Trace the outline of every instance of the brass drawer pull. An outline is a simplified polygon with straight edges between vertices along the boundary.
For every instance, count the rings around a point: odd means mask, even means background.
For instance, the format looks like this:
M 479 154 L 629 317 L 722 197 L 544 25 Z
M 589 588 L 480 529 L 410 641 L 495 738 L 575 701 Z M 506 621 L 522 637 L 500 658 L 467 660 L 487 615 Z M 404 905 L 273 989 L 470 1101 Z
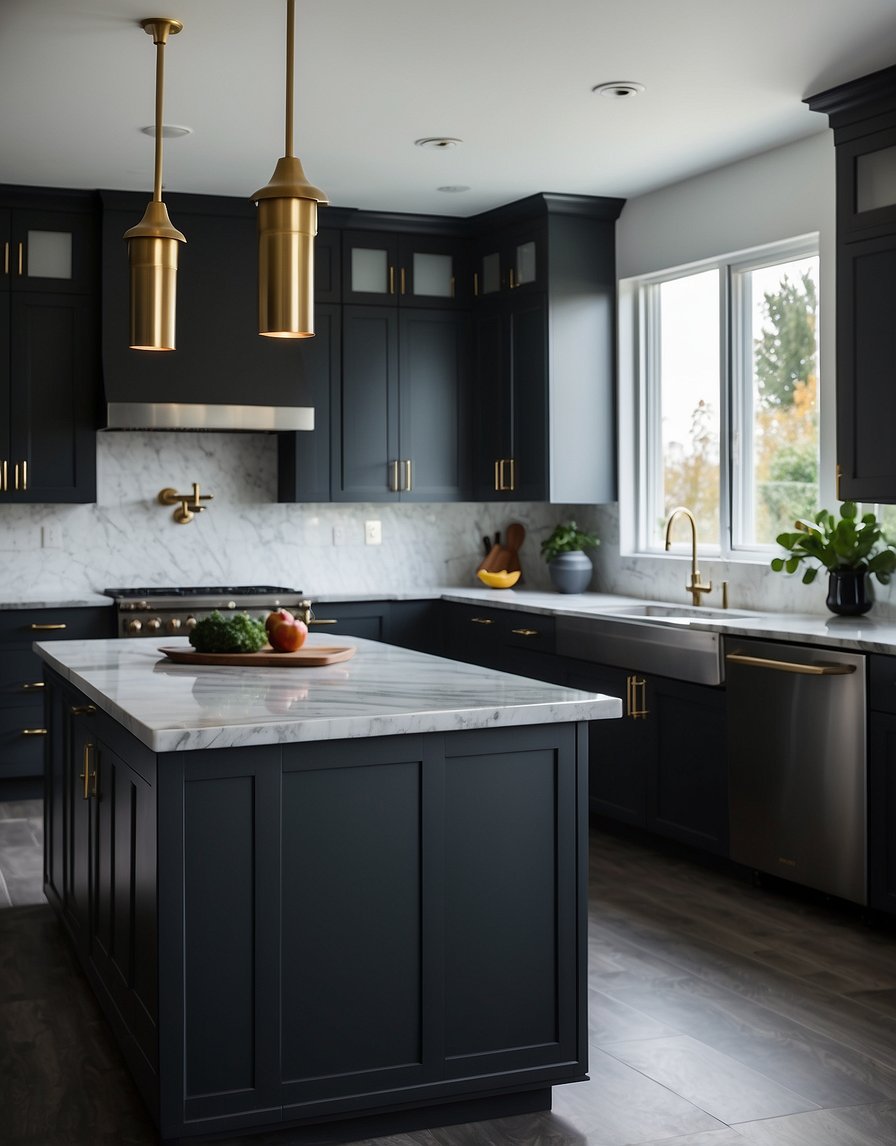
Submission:
M 92 704 L 71 706 L 70 711 L 72 715 L 92 715 L 97 711 L 95 706 Z
M 20 733 L 25 736 L 46 736 L 49 731 L 45 728 L 23 728 Z
M 539 636 L 539 632 L 540 631 L 528 628 L 523 628 L 519 629 L 515 629 L 511 630 L 512 633 L 518 635 L 526 637 Z
M 89 797 L 90 770 L 89 767 L 90 751 L 92 746 L 89 741 L 84 743 L 83 756 L 83 762 L 82 771 L 77 778 L 83 782 L 82 797 L 86 801 Z
M 470 618 L 472 624 L 473 623 L 486 625 L 490 625 L 495 623 L 493 619 L 475 616 L 475 617 Z
M 64 630 L 68 627 L 66 623 L 31 623 L 29 628 L 33 631 L 45 631 Z
M 22 691 L 29 691 L 43 689 L 45 686 L 45 682 L 41 681 L 39 682 L 35 682 L 23 683 L 21 687 Z
M 311 618 L 308 622 L 309 625 L 335 625 L 339 623 L 337 619 L 325 619 Z

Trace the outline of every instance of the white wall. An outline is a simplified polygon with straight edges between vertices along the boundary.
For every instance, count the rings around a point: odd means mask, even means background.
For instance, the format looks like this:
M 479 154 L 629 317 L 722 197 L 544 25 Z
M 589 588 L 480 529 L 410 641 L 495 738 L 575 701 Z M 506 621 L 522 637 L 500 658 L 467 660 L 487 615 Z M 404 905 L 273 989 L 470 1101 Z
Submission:
M 821 457 L 820 494 L 822 505 L 835 506 L 835 238 L 835 160 L 832 131 L 824 130 L 810 137 L 628 201 L 617 226 L 617 267 L 620 280 L 728 254 L 817 231 L 820 237 L 819 333 Z M 645 596 L 683 598 L 689 562 L 679 556 L 629 557 L 630 541 L 626 524 L 633 494 L 632 467 L 622 464 L 619 506 L 600 509 L 593 520 L 605 541 L 599 557 L 601 588 Z M 811 588 L 769 570 L 767 563 L 706 561 L 700 560 L 701 571 L 716 584 L 729 580 L 732 605 L 824 612 L 825 583 L 822 578 Z M 627 339 L 624 324 L 620 333 L 620 407 L 625 408 Z M 885 605 L 890 592 L 875 585 L 879 601 Z M 620 456 L 624 458 L 627 443 L 620 439 Z M 720 601 L 715 592 L 706 603 Z

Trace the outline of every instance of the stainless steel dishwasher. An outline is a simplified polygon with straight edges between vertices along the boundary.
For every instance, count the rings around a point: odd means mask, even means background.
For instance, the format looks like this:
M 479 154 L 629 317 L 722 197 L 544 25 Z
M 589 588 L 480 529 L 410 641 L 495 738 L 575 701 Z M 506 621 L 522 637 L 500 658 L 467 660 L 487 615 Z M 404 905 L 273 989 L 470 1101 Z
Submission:
M 867 903 L 866 850 L 866 776 L 865 655 L 727 636 L 725 644 L 728 708 L 730 836 L 730 856 L 740 863 L 861 904 Z

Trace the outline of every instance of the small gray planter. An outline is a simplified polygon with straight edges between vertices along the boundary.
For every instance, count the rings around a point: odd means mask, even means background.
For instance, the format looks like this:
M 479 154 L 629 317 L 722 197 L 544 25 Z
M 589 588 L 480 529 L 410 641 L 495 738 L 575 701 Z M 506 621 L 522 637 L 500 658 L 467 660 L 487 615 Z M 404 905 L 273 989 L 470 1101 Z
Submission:
M 591 581 L 593 570 L 592 560 L 580 549 L 559 554 L 548 565 L 549 575 L 554 588 L 561 593 L 580 593 L 587 590 Z

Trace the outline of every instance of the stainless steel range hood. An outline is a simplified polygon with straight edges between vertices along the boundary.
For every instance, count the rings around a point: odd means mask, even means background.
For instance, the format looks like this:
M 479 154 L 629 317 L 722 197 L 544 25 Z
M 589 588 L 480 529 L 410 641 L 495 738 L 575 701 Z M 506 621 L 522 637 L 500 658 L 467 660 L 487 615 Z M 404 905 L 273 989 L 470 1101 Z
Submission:
M 314 429 L 314 409 L 309 407 L 260 406 L 252 405 L 144 402 L 116 402 L 108 402 L 106 430 L 125 430 L 253 432 L 309 431 Z

